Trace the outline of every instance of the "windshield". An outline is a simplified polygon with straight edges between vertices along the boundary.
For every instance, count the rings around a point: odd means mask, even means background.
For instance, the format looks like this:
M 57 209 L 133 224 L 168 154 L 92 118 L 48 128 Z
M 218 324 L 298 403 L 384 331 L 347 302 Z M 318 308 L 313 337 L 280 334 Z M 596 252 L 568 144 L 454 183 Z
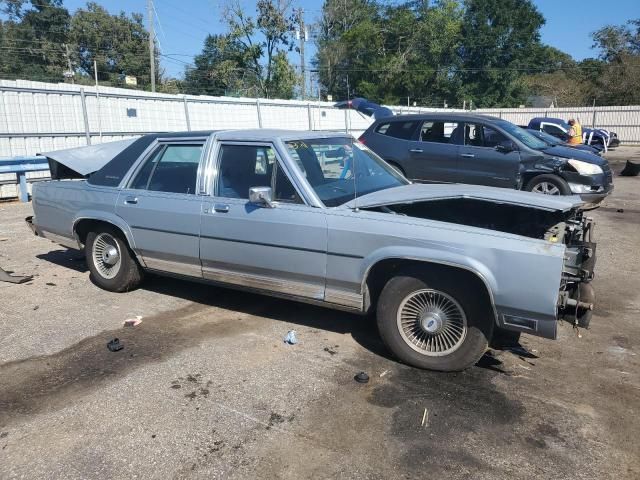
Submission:
M 347 137 L 326 138 L 295 140 L 285 142 L 289 153 L 318 196 L 326 206 L 331 207 L 340 205 L 352 200 L 357 196 L 362 196 L 377 191 L 410 183 L 364 145 Z
M 526 130 L 518 126 L 507 121 L 500 121 L 495 123 L 497 125 L 530 148 L 536 149 L 540 150 L 548 147 L 548 144 L 544 141 L 536 137 L 532 134 Z
M 562 142 L 552 135 L 548 133 L 542 131 L 527 129 L 526 131 L 531 134 L 542 140 L 548 144 L 553 146 L 556 145 L 560 145 Z

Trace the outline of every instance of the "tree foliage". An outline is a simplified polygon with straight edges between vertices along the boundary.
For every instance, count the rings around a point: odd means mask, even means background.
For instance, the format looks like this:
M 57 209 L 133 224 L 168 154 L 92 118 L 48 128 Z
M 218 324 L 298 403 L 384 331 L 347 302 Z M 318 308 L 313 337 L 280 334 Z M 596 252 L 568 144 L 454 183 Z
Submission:
M 531 0 L 436 0 L 429 2 L 417 0 L 391 4 L 374 0 L 325 0 L 317 29 L 317 55 L 314 61 L 324 92 L 338 99 L 356 96 L 363 96 L 385 103 L 403 104 L 407 102 L 431 106 L 472 104 L 479 107 L 511 107 L 526 103 L 534 96 L 545 96 L 562 106 L 591 104 L 595 98 L 598 103 L 631 102 L 640 90 L 634 82 L 640 72 L 636 65 L 640 40 L 640 20 L 630 21 L 626 26 L 608 26 L 594 33 L 594 47 L 600 51 L 600 58 L 577 62 L 568 54 L 541 42 L 540 29 L 546 22 Z

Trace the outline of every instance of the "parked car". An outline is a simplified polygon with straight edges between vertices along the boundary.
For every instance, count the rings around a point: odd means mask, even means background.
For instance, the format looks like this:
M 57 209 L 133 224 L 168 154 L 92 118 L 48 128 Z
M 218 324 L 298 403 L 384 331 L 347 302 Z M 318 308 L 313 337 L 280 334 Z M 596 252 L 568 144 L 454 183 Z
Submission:
M 408 178 L 420 181 L 467 183 L 523 190 L 552 195 L 566 195 L 577 194 L 591 206 L 602 201 L 613 189 L 611 169 L 605 159 L 569 148 L 550 145 L 510 122 L 486 115 L 454 113 L 430 113 L 428 114 L 395 116 L 377 120 L 359 137 L 361 141 Z
M 524 127 L 520 126 L 533 135 L 540 139 L 546 143 L 551 146 L 558 146 L 567 147 L 578 150 L 590 153 L 598 156 L 602 156 L 602 148 L 593 145 L 579 144 L 571 144 L 567 143 L 559 138 L 552 135 L 541 130 L 537 130 L 531 129 L 525 126 Z
M 602 148 L 606 151 L 610 148 L 614 148 L 620 145 L 620 141 L 616 133 L 605 129 L 589 128 L 582 126 L 583 144 L 596 146 Z M 568 141 L 568 134 L 570 127 L 568 123 L 561 119 L 546 117 L 536 117 L 531 120 L 528 125 L 529 129 L 544 131 L 558 138 L 564 142 Z
M 35 234 L 72 248 L 83 248 L 93 282 L 108 291 L 125 292 L 138 287 L 146 271 L 226 285 L 359 313 L 375 310 L 380 334 L 386 345 L 401 360 L 417 367 L 441 370 L 461 370 L 479 360 L 495 332 L 522 332 L 555 339 L 558 319 L 565 318 L 584 327 L 589 324 L 594 298 L 591 285 L 596 247 L 591 238 L 592 221 L 585 216 L 578 197 L 554 197 L 483 186 L 412 184 L 366 147 L 347 135 L 325 132 L 250 130 L 146 135 L 134 141 L 47 153 L 54 180 L 33 184 L 33 216 L 26 219 Z

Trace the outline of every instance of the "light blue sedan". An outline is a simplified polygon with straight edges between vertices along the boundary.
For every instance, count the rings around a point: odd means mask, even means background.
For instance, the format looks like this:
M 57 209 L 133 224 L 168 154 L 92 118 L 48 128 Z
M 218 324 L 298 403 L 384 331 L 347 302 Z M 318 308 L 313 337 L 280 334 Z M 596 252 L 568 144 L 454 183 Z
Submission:
M 26 219 L 36 234 L 66 246 L 84 249 L 93 282 L 105 289 L 122 293 L 138 287 L 146 271 L 203 280 L 360 313 L 376 311 L 379 333 L 390 350 L 401 360 L 417 367 L 441 370 L 460 370 L 474 364 L 483 354 L 493 336 L 523 332 L 555 339 L 557 320 L 563 317 L 578 325 L 588 326 L 593 306 L 593 290 L 590 285 L 595 259 L 595 244 L 591 240 L 592 224 L 580 211 L 581 201 L 575 197 L 555 197 L 482 186 L 412 184 L 351 136 L 329 132 L 254 130 L 155 134 L 127 141 L 48 153 L 53 180 L 33 185 L 34 216 Z

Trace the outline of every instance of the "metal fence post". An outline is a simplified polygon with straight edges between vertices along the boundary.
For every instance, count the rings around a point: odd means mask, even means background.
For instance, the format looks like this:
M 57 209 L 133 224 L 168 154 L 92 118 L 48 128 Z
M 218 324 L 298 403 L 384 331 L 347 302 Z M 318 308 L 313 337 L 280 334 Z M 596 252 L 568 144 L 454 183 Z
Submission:
M 89 122 L 86 102 L 86 98 L 84 88 L 81 88 L 80 91 L 81 101 L 83 113 L 84 123 L 85 128 L 86 140 L 87 145 L 91 145 L 91 139 Z
M 188 101 L 186 96 L 183 96 L 183 100 L 185 117 L 187 129 L 189 131 L 191 131 L 191 127 L 189 114 L 188 105 Z
M 349 134 L 348 116 L 348 109 L 345 109 L 344 112 L 345 131 L 345 133 Z
M 262 128 L 262 120 L 261 111 L 260 100 L 258 97 L 256 100 L 256 104 L 258 123 L 258 127 L 261 128 Z
M 592 121 L 592 128 L 595 128 L 596 122 L 596 117 L 597 111 L 594 106 Z
M 312 111 L 311 110 L 311 103 L 309 103 L 307 104 L 308 122 L 308 130 L 311 131 L 313 130 Z
M 20 202 L 28 202 L 29 195 L 28 194 L 28 189 L 27 185 L 26 172 L 21 172 L 17 173 L 19 185 L 19 198 Z

